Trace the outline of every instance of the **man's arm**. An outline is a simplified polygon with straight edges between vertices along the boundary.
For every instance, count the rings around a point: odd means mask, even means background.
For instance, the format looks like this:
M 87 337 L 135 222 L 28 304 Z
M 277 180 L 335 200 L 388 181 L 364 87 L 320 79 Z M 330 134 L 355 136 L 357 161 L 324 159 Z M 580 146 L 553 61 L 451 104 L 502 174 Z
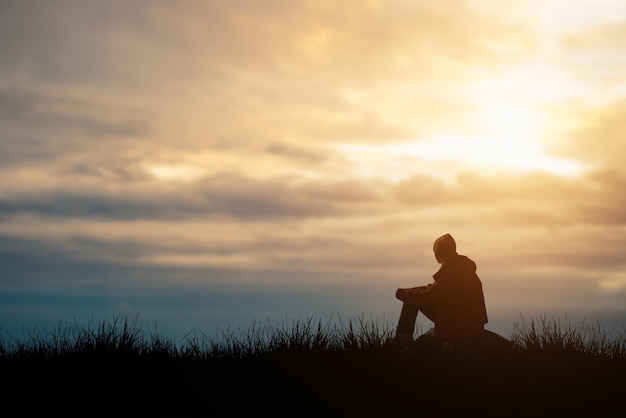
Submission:
M 444 296 L 449 293 L 449 283 L 446 281 L 436 281 L 423 287 L 407 288 L 405 289 L 401 288 L 396 291 L 396 298 L 406 303 L 416 305 L 427 304 L 431 305 L 441 303 L 441 301 L 448 296 Z
M 396 298 L 404 302 L 411 304 L 411 300 L 415 305 L 420 294 L 431 285 L 426 286 L 422 286 L 410 288 L 401 288 L 397 289 L 396 294 Z

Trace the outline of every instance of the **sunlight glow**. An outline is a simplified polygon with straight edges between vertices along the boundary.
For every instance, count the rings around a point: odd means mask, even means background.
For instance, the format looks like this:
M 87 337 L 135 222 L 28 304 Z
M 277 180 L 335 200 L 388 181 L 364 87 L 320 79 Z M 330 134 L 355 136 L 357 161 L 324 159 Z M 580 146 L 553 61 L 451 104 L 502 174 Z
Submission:
M 205 174 L 204 171 L 196 167 L 185 165 L 152 165 L 147 167 L 147 171 L 155 178 L 159 180 L 175 181 L 188 182 L 196 180 L 200 178 Z
M 412 175 L 421 174 L 450 179 L 462 172 L 473 171 L 485 175 L 495 175 L 499 173 L 523 173 L 539 171 L 561 176 L 577 176 L 585 170 L 584 166 L 576 161 L 557 158 L 546 154 L 542 146 L 543 127 L 545 123 L 539 114 L 528 107 L 503 103 L 494 100 L 484 99 L 478 104 L 477 123 L 478 129 L 469 133 L 457 132 L 432 136 L 421 140 L 382 145 L 356 144 L 336 144 L 335 148 L 344 153 L 347 159 L 353 163 L 355 174 L 363 177 L 380 178 L 392 181 L 399 181 Z

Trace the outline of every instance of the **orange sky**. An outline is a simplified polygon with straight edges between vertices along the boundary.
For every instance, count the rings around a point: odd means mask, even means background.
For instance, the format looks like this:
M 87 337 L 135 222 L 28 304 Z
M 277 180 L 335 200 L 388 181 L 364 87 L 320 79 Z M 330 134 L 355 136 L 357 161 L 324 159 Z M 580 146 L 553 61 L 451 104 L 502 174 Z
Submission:
M 626 147 L 626 3 L 619 1 L 546 0 L 542 1 L 249 1 L 229 2 L 3 2 L 0 8 L 0 238 L 48 247 L 80 259 L 120 265 L 210 268 L 252 271 L 311 271 L 330 281 L 335 273 L 383 275 L 390 289 L 426 282 L 437 268 L 431 253 L 432 240 L 448 231 L 457 239 L 460 252 L 474 258 L 495 306 L 575 306 L 623 311 L 626 294 L 626 210 L 626 170 L 622 161 Z

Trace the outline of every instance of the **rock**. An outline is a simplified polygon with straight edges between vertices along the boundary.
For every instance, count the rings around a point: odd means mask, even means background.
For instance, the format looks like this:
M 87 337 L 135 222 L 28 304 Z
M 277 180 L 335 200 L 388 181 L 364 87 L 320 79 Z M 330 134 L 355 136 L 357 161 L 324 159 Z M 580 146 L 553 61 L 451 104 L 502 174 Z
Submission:
M 492 331 L 485 329 L 481 335 L 469 337 L 455 342 L 442 342 L 434 339 L 433 334 L 435 329 L 431 328 L 416 339 L 416 344 L 424 347 L 436 345 L 461 353 L 479 353 L 483 354 L 488 353 L 506 353 L 513 350 L 513 344 L 506 338 Z

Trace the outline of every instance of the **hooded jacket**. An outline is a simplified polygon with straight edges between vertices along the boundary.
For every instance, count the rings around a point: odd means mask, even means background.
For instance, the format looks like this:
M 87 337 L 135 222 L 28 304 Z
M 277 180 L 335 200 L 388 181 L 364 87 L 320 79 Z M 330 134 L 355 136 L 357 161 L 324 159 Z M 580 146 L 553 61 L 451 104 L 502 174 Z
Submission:
M 415 305 L 430 319 L 434 322 L 434 337 L 441 340 L 452 341 L 466 337 L 481 334 L 488 320 L 481 281 L 476 273 L 476 263 L 465 256 L 456 253 L 443 263 L 441 267 L 433 276 L 434 282 L 426 286 L 406 290 L 397 297 L 409 305 Z

